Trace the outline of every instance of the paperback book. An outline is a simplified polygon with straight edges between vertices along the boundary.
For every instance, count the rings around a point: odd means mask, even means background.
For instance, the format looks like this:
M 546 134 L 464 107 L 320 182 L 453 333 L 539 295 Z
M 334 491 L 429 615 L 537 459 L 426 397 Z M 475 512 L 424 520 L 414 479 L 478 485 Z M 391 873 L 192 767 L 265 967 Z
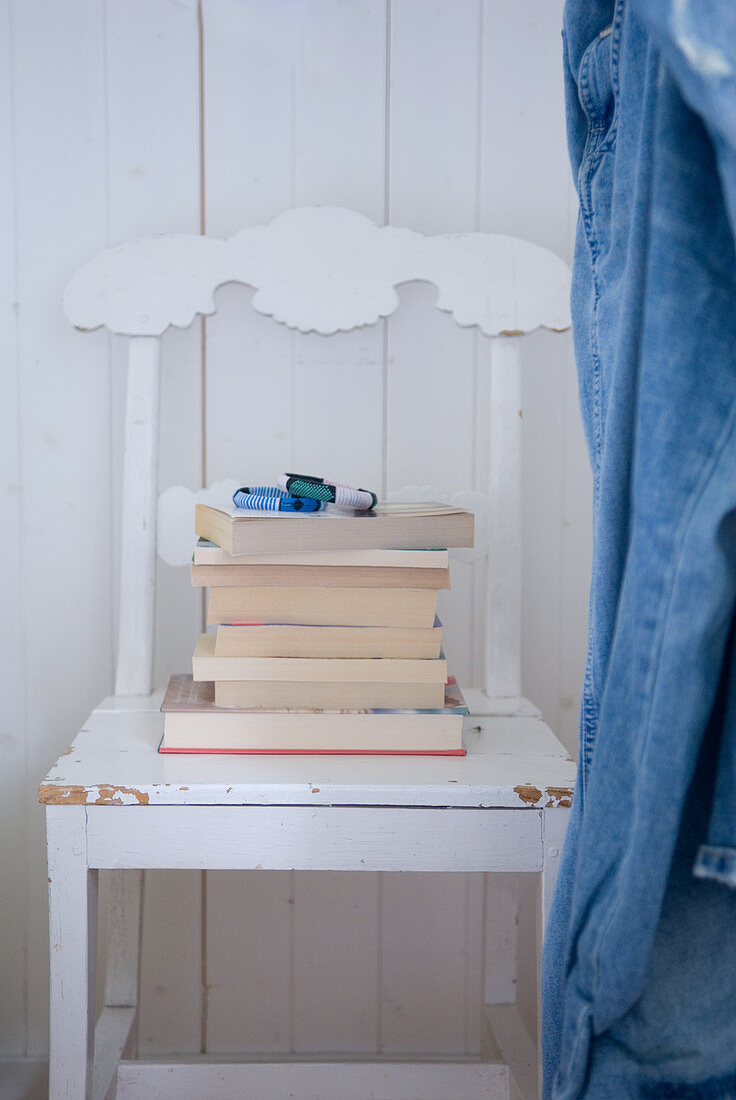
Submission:
M 199 537 L 193 553 L 193 565 L 270 565 L 339 566 L 444 569 L 449 565 L 449 553 L 447 549 L 349 549 L 302 551 L 296 550 L 265 554 L 251 553 L 232 555 L 215 543 Z
M 234 506 L 197 504 L 195 508 L 195 529 L 198 536 L 215 543 L 231 555 L 349 549 L 443 548 L 472 546 L 474 521 L 472 512 L 454 506 L 428 502 L 415 503 L 380 503 L 370 511 L 346 509 L 330 505 L 315 513 L 244 510 Z
M 436 616 L 433 625 L 427 628 L 356 626 L 329 626 L 294 623 L 275 624 L 263 622 L 235 625 L 221 624 L 217 628 L 214 654 L 225 657 L 245 657 L 399 659 L 437 659 L 440 655 L 442 640 L 442 624 Z
M 462 726 L 468 709 L 454 678 L 449 678 L 445 686 L 443 707 L 425 709 L 395 708 L 331 710 L 221 708 L 215 705 L 213 682 L 195 681 L 189 675 L 172 676 L 161 708 L 164 716 L 164 733 L 159 749 L 161 753 L 322 754 L 443 755 L 461 756 L 465 754 L 462 742 Z

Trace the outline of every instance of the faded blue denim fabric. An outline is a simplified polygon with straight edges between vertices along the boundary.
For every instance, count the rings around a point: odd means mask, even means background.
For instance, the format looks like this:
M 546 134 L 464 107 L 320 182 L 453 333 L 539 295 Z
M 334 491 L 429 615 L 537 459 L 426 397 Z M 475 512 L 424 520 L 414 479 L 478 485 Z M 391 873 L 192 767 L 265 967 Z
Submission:
M 732 636 L 736 586 L 736 0 L 567 0 L 564 30 L 568 141 L 581 204 L 571 293 L 582 412 L 594 478 L 594 554 L 587 663 L 583 691 L 578 785 L 545 946 L 543 977 L 544 1096 L 550 1099 L 736 1098 L 736 892 L 736 766 L 736 661 Z

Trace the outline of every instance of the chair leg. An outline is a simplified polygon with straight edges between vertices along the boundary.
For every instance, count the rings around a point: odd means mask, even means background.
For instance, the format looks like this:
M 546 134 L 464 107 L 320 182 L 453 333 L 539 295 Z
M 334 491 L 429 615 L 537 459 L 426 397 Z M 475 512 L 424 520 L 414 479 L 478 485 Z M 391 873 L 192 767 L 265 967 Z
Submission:
M 104 1007 L 96 1028 L 96 1043 L 92 1100 L 102 1100 L 116 1096 L 117 1073 L 122 1059 L 134 1059 L 137 1054 L 138 1040 L 138 986 L 142 905 L 143 871 L 136 869 L 122 869 L 109 871 L 107 958 L 104 994 Z
M 520 886 L 517 874 L 490 874 L 485 876 L 485 959 L 484 990 L 486 1025 L 481 1055 L 486 1060 L 503 1060 L 510 1074 L 509 1095 L 517 1100 L 537 1100 L 537 1058 L 533 1040 L 529 1035 L 517 1006 L 519 942 Z
M 560 864 L 560 859 L 571 810 L 562 806 L 542 810 L 542 872 L 540 877 L 539 902 L 537 926 L 538 949 L 537 953 L 538 971 L 537 989 L 541 989 L 541 966 L 543 941 L 552 902 Z M 542 1027 L 542 1007 L 540 994 L 538 1004 L 538 1032 L 541 1045 Z M 540 1052 L 539 1065 L 539 1080 L 540 1096 L 542 1092 L 542 1061 Z
M 50 1053 L 49 1092 L 50 1100 L 81 1100 L 91 1095 L 95 1013 L 95 953 L 96 949 L 98 872 L 87 867 L 86 810 L 84 806 L 64 806 L 50 805 L 46 807 L 50 924 Z
M 560 863 L 560 858 L 571 810 L 561 807 L 542 810 L 542 854 L 543 864 L 541 878 L 540 905 L 540 941 L 543 937 L 549 915 Z

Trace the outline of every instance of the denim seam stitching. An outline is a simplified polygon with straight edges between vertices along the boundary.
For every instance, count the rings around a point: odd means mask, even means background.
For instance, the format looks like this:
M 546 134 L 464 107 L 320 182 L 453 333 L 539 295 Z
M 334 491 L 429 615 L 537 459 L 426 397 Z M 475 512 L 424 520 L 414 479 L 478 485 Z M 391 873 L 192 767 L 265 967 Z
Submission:
M 582 796 L 584 800 L 587 786 L 588 772 L 591 761 L 595 738 L 596 719 L 597 715 L 595 703 L 595 689 L 592 669 L 593 653 L 592 639 L 590 635 L 586 657 L 586 666 L 583 684 L 582 715 L 582 759 L 583 766 L 581 771 Z
M 602 439 L 601 381 L 602 365 L 598 340 L 599 310 L 601 291 L 598 269 L 600 248 L 592 214 L 592 177 L 602 155 L 599 149 L 592 152 L 585 151 L 581 166 L 580 185 L 581 211 L 586 240 L 591 253 L 591 272 L 594 294 L 590 340 L 592 367 L 594 466 L 593 470 L 594 490 L 594 529 L 600 490 Z M 595 738 L 595 729 L 597 710 L 594 700 L 594 681 L 592 667 L 592 633 L 589 626 L 588 645 L 583 690 L 583 735 L 581 740 L 582 758 L 581 778 L 584 798 Z M 601 127 L 590 127 L 588 142 Z M 581 84 L 585 79 L 585 74 L 581 66 Z
M 578 70 L 578 92 L 581 104 L 586 112 L 590 124 L 590 115 L 586 104 L 591 105 L 589 64 L 590 52 L 591 46 L 589 45 L 583 54 Z
M 619 114 L 618 107 L 620 94 L 619 71 L 620 50 L 625 0 L 617 0 L 612 25 L 610 50 L 611 54 L 611 82 L 613 93 L 613 113 L 608 133 L 599 148 L 598 152 L 601 156 L 612 148 L 616 140 L 619 120 Z
M 582 165 L 595 151 L 592 147 L 595 139 L 605 128 L 605 123 L 599 112 L 599 104 L 592 91 L 590 71 L 591 67 L 592 49 L 597 43 L 597 39 L 587 47 L 579 67 L 578 80 L 579 98 L 588 119 L 588 132 L 581 162 Z
M 662 597 L 663 602 L 668 591 L 669 595 L 666 609 L 661 617 L 656 643 L 653 647 L 656 657 L 652 664 L 652 673 L 646 691 L 646 697 L 649 704 L 643 724 L 645 732 L 642 744 L 642 752 L 645 753 L 651 733 L 651 726 L 657 682 L 661 674 L 661 663 L 659 659 L 673 602 L 677 576 L 682 563 L 682 544 L 687 533 L 695 510 L 714 474 L 726 444 L 733 431 L 734 422 L 736 418 L 736 402 L 734 402 L 718 442 L 711 455 L 711 461 L 705 467 L 693 494 L 691 504 L 678 529 L 676 537 L 677 551 L 669 571 L 673 575 L 671 584 L 666 585 Z M 614 920 L 621 908 L 620 896 L 612 906 L 607 920 L 602 923 L 597 942 L 597 947 L 593 961 L 594 981 L 593 987 L 597 991 L 600 980 L 600 966 L 601 946 L 606 939 Z
M 611 42 L 611 76 L 614 95 L 614 111 L 618 101 L 620 87 L 619 82 L 619 62 L 625 0 L 617 0 L 612 23 Z
M 598 266 L 601 252 L 592 214 L 592 178 L 602 159 L 613 147 L 617 136 L 620 48 L 625 0 L 617 0 L 612 25 L 610 49 L 611 53 L 611 82 L 614 95 L 613 118 L 606 134 L 604 118 L 597 113 L 598 103 L 594 99 L 591 86 L 591 71 L 593 52 L 598 40 L 589 45 L 583 55 L 578 70 L 578 84 L 580 101 L 588 117 L 588 131 L 582 156 L 578 179 L 583 226 L 591 257 L 591 270 L 594 294 L 591 336 L 594 458 L 594 510 L 599 500 L 602 445 L 601 375 L 602 365 L 598 340 L 599 317 L 598 312 L 601 294 Z M 585 671 L 583 683 L 581 717 L 581 794 L 584 799 L 594 746 L 597 720 L 597 708 L 595 702 L 595 679 L 593 673 L 592 616 L 589 621 Z

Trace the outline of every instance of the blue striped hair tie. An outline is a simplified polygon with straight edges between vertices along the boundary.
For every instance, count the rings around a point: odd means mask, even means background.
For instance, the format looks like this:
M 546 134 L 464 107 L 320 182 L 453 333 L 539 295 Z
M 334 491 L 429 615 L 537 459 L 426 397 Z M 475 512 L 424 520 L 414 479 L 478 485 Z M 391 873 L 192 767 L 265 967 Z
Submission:
M 323 506 L 319 501 L 302 499 L 289 495 L 277 487 L 267 486 L 258 486 L 254 487 L 242 487 L 233 494 L 233 503 L 239 508 L 250 510 L 270 511 L 316 512 Z

